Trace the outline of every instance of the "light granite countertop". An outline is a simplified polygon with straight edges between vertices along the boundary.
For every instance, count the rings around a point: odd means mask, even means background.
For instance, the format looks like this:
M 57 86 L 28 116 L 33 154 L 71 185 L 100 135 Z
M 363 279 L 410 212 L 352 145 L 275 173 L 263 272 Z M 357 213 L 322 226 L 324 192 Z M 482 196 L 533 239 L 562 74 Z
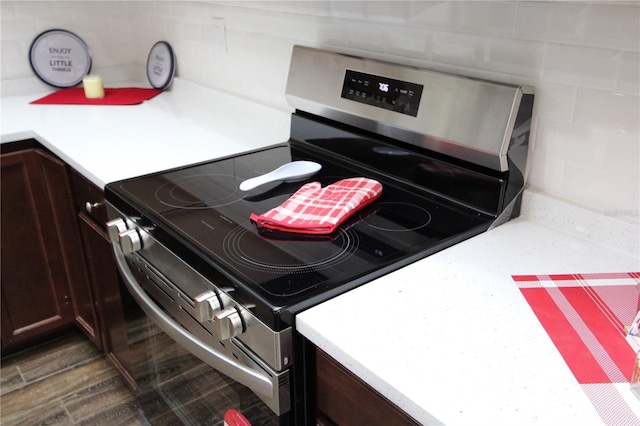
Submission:
M 27 93 L 2 97 L 0 129 L 3 143 L 33 137 L 102 189 L 109 182 L 229 155 L 287 141 L 289 137 L 290 111 L 278 110 L 207 88 L 176 78 L 170 90 L 138 105 L 115 106 L 107 105 L 33 105 L 29 103 L 46 95 L 52 90 L 23 90 Z M 119 87 L 145 87 L 141 85 L 120 84 Z

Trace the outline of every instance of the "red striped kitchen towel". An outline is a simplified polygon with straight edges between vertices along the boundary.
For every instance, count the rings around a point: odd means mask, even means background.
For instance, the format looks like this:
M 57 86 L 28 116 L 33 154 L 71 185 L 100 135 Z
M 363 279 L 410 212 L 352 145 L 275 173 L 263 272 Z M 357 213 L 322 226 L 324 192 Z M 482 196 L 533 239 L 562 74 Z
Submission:
M 640 307 L 640 272 L 624 273 L 572 274 L 544 275 L 521 275 L 512 277 L 569 368 L 605 424 L 610 425 L 640 425 L 640 403 L 630 391 L 629 380 L 635 364 L 635 352 L 627 341 L 625 327 L 631 325 Z
M 361 177 L 344 179 L 322 188 L 320 182 L 313 182 L 305 184 L 281 205 L 261 215 L 251 214 L 250 219 L 257 226 L 286 232 L 316 234 L 329 234 L 355 212 L 377 199 L 382 193 L 382 186 L 378 181 Z

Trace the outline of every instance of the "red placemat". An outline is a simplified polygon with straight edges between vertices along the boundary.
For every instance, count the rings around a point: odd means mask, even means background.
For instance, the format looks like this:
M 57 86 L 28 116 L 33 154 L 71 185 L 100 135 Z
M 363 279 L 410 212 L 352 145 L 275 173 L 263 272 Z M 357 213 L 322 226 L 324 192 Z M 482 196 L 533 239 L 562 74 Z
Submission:
M 149 88 L 136 88 L 129 87 L 125 88 L 104 88 L 105 94 L 104 98 L 98 99 L 86 99 L 83 88 L 74 88 L 62 89 L 29 103 L 32 104 L 71 104 L 94 105 L 136 105 L 154 97 L 163 91 L 159 89 Z
M 566 363 L 605 424 L 626 425 L 640 425 L 637 408 L 632 410 L 627 393 L 635 400 L 629 387 L 629 381 L 635 362 L 635 353 L 626 339 L 625 326 L 631 326 L 640 307 L 640 272 L 627 273 L 542 275 L 524 275 L 512 277 Z

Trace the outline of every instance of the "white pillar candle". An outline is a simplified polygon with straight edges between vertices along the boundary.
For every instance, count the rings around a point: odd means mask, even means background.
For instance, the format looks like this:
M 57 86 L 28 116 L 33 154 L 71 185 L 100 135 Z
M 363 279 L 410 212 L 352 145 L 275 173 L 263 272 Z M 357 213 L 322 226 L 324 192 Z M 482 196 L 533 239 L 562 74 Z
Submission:
M 100 99 L 104 97 L 104 90 L 102 77 L 98 75 L 86 75 L 83 79 L 83 83 L 85 95 L 86 98 L 91 99 Z

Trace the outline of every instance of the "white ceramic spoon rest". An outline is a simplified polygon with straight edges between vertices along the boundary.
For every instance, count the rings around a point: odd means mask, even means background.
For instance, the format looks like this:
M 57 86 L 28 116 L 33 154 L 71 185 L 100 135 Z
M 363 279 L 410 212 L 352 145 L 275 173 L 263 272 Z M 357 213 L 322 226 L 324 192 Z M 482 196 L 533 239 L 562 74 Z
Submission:
M 279 181 L 293 182 L 303 180 L 318 172 L 322 167 L 319 163 L 308 161 L 295 161 L 283 165 L 276 169 L 270 172 L 244 181 L 238 186 L 241 191 L 248 191 L 270 182 Z

